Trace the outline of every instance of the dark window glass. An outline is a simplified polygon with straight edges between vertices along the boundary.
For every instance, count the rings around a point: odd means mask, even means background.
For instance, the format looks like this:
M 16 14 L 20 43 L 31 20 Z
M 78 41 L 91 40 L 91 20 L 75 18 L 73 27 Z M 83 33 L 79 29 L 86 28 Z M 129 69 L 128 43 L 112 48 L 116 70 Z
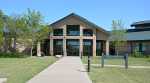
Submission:
M 102 52 L 102 48 L 103 50 L 102 45 L 102 41 L 97 40 L 96 43 L 96 54 L 97 56 L 101 56 Z
M 54 36 L 63 36 L 63 29 L 54 29 Z
M 54 55 L 63 55 L 63 40 L 61 39 L 54 39 L 54 46 L 53 47 L 54 51 Z
M 80 34 L 80 26 L 78 25 L 67 25 L 67 35 L 70 36 L 79 36 Z
M 92 40 L 83 40 L 83 56 L 88 56 L 89 54 L 91 57 L 93 52 L 92 47 L 93 43 Z
M 79 56 L 80 43 L 79 40 L 74 39 L 70 40 L 72 39 L 68 39 L 67 42 L 67 56 Z
M 93 31 L 90 29 L 84 29 L 83 31 L 83 35 L 86 36 L 93 36 Z

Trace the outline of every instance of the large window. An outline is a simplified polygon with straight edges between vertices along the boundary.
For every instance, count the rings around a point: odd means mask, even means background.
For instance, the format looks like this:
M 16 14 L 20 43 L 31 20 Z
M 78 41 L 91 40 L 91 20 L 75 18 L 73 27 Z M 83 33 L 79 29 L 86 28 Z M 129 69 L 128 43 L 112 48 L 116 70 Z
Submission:
M 80 26 L 78 25 L 67 25 L 67 35 L 70 36 L 79 36 L 80 34 Z
M 63 36 L 63 29 L 54 29 L 54 36 Z
M 90 29 L 84 29 L 83 31 L 83 35 L 86 36 L 93 36 L 93 31 Z

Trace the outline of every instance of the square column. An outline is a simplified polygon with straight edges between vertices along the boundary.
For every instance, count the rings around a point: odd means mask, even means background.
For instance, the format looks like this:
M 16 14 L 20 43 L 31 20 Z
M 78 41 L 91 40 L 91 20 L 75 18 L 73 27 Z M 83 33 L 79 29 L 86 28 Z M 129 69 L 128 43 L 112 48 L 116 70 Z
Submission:
M 83 55 L 83 28 L 84 27 L 80 26 L 80 45 L 79 56 L 82 57 Z
M 66 39 L 64 37 L 63 42 L 63 55 L 66 56 L 67 56 L 66 45 Z
M 96 56 L 96 38 L 93 38 L 93 56 Z
M 63 41 L 63 55 L 66 56 L 67 56 L 66 43 L 66 34 L 67 36 L 66 32 L 67 34 L 66 30 L 67 32 L 66 27 L 67 29 L 66 25 L 64 26 L 63 27 L 63 38 L 64 36 Z
M 82 57 L 83 55 L 83 39 L 80 39 L 80 47 L 79 56 Z
M 110 41 L 106 40 L 106 55 L 109 55 L 109 42 Z
M 93 56 L 96 56 L 96 29 L 94 29 L 93 32 Z
M 50 55 L 54 56 L 53 55 L 53 40 L 52 35 L 53 37 L 53 32 L 51 32 L 50 35 Z

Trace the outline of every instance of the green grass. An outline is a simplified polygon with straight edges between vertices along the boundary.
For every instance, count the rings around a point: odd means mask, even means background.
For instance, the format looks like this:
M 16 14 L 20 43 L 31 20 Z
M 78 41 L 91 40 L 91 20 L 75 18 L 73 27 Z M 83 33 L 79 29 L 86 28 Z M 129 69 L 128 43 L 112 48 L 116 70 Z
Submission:
M 0 58 L 0 76 L 1 74 L 6 76 L 8 79 L 8 83 L 25 83 L 34 76 L 47 67 L 51 64 L 55 62 L 56 60 L 56 58 L 52 57 L 30 57 L 26 58 Z
M 141 66 L 150 66 L 150 58 L 141 58 L 129 57 L 128 63 L 129 61 L 129 67 L 130 65 Z M 116 65 L 124 65 L 124 60 L 120 59 L 105 59 L 105 64 Z M 91 60 L 92 64 L 100 64 L 101 62 L 101 57 L 99 56 L 95 56 L 97 57 L 91 57 Z M 87 64 L 87 57 L 84 56 L 82 59 L 83 63 L 86 64 Z
M 127 69 L 127 70 L 123 68 L 106 68 L 108 67 L 104 68 L 92 67 L 91 72 L 90 71 L 89 75 L 93 83 L 150 83 L 150 78 L 149 80 L 150 74 L 150 69 L 134 69 L 136 68 L 132 69 Z
M 150 74 L 150 69 L 146 69 L 142 68 L 144 69 L 136 68 L 129 68 L 129 69 L 109 67 L 102 68 L 98 66 L 91 66 L 91 73 L 90 71 L 89 75 L 93 83 L 150 83 L 150 78 L 149 80 Z M 133 65 L 140 66 L 150 66 L 150 58 L 141 58 L 129 57 L 129 66 Z M 105 60 L 106 65 L 107 64 L 114 65 L 123 65 L 123 60 L 119 59 L 108 59 L 110 60 Z M 101 62 L 101 57 L 92 57 L 91 60 L 92 64 L 100 64 Z M 87 64 L 87 57 L 83 57 L 82 61 L 83 61 L 84 64 Z

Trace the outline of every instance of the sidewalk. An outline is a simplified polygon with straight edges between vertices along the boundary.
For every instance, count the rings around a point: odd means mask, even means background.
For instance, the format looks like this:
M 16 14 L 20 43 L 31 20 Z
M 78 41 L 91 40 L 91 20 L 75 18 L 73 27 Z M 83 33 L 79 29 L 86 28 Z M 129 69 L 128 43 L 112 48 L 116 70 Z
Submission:
M 141 68 L 150 69 L 150 66 L 128 66 L 128 68 Z M 126 66 L 122 65 L 109 65 L 107 64 L 103 66 L 108 67 L 119 67 L 124 68 Z M 99 67 L 97 66 L 101 67 L 101 64 L 91 64 L 92 66 L 96 66 Z M 86 65 L 88 64 L 83 64 Z
M 64 57 L 52 65 L 50 66 L 46 69 L 37 75 L 27 82 L 28 83 L 92 83 L 87 74 L 87 72 L 85 72 L 85 70 L 83 66 L 84 66 L 81 61 L 80 57 L 77 57 L 68 56 Z

